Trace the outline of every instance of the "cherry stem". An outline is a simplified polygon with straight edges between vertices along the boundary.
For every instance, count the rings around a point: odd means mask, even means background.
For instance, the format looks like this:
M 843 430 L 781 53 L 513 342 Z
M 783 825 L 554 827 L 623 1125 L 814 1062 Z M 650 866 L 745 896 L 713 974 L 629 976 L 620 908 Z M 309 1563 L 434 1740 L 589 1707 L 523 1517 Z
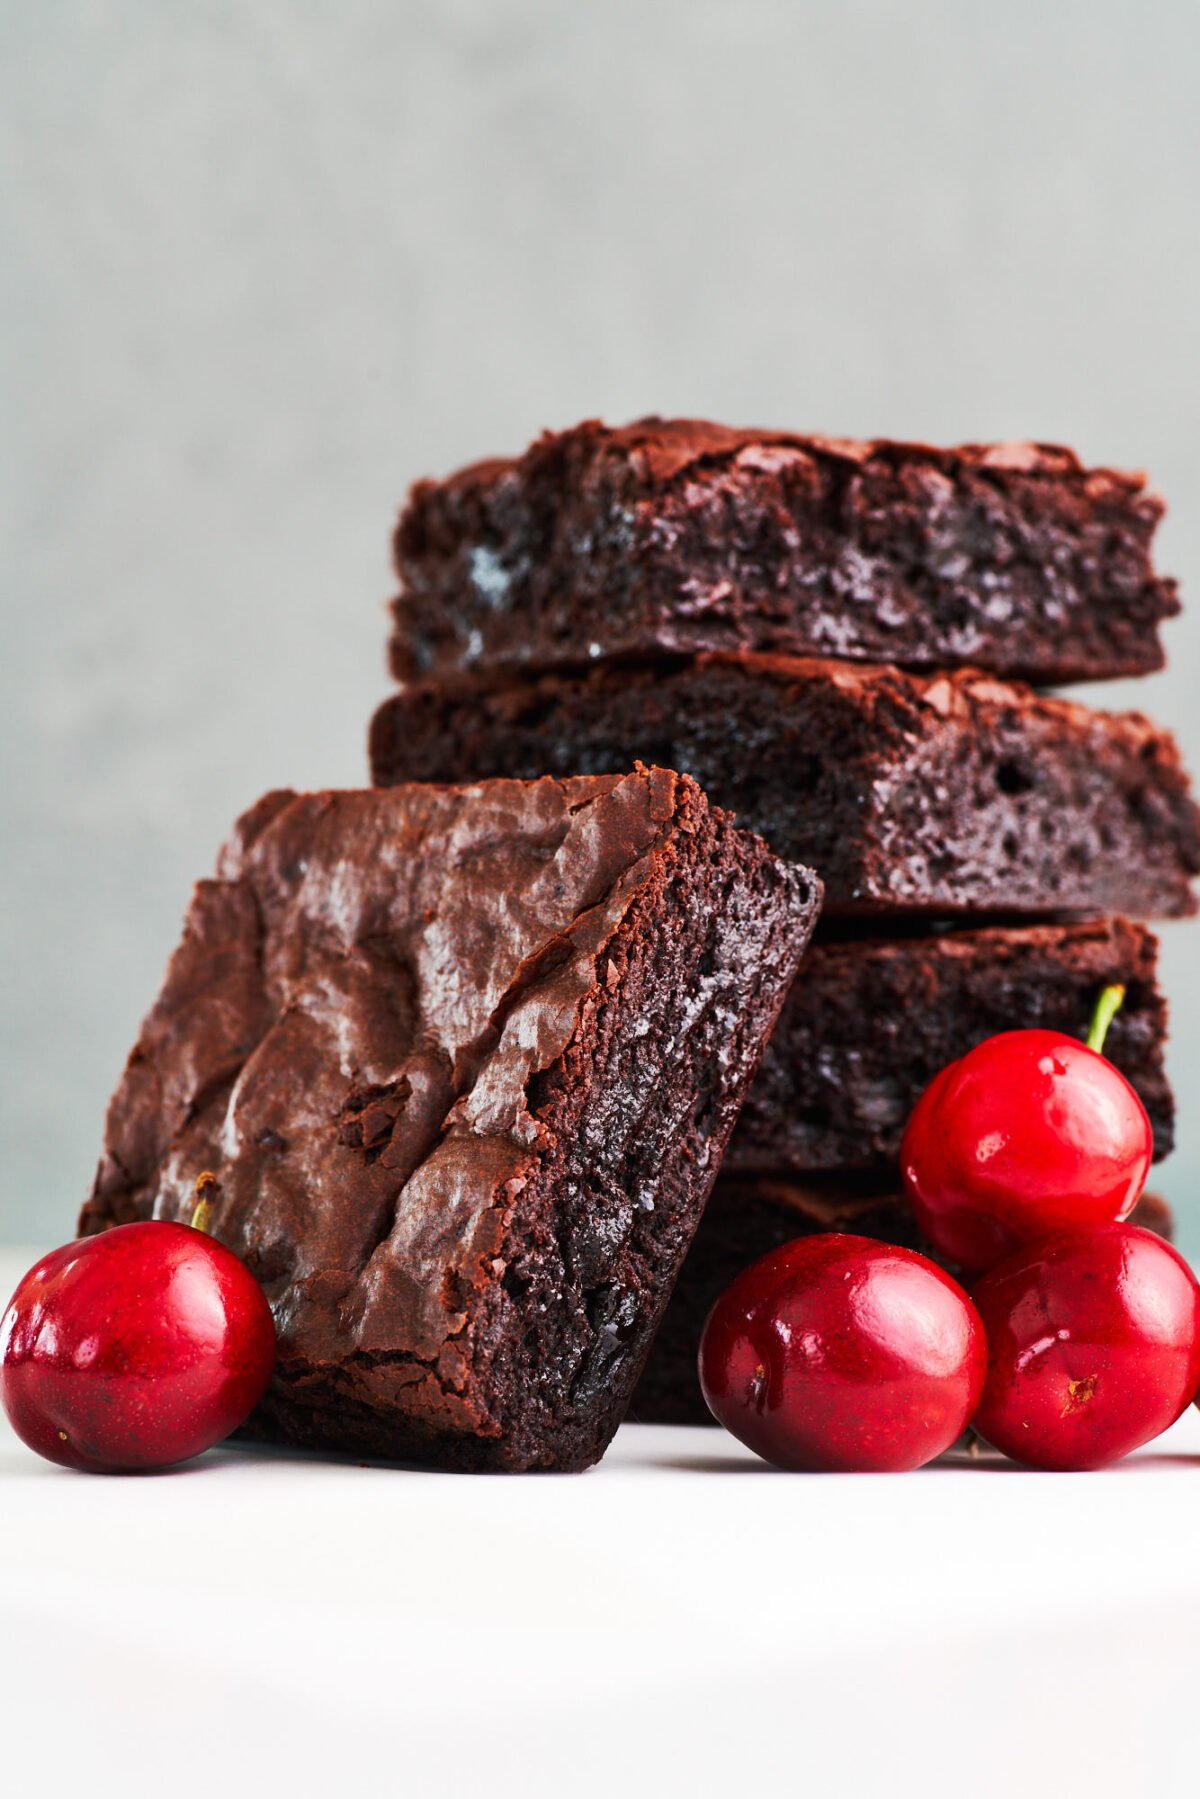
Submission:
M 197 1179 L 195 1186 L 195 1203 L 190 1222 L 192 1228 L 207 1234 L 210 1228 L 213 1211 L 213 1200 L 208 1197 L 210 1191 L 214 1198 L 219 1194 L 219 1183 L 211 1172 L 205 1171 Z
M 1110 1025 L 1123 1004 L 1127 990 L 1125 984 L 1113 984 L 1104 988 L 1096 1003 L 1086 1040 L 1087 1047 L 1097 1053 L 1102 1053 Z

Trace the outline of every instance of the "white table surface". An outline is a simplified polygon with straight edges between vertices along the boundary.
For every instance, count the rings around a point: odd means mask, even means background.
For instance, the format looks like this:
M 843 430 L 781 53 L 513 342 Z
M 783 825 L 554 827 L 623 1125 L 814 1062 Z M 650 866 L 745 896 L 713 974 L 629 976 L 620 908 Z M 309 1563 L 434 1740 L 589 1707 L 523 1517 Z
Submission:
M 0 1734 L 6 1792 L 102 1795 L 264 1793 L 571 1796 L 802 1794 L 1122 1795 L 1195 1795 L 1200 1787 L 1200 1416 L 1193 1411 L 1153 1447 L 1102 1475 L 1034 1475 L 997 1460 L 949 1462 L 906 1476 L 784 1476 L 716 1430 L 624 1426 L 603 1465 L 583 1476 L 454 1476 L 226 1448 L 168 1475 L 95 1478 L 57 1469 L 27 1452 L 0 1417 Z M 2 1251 L 0 1285 L 5 1298 L 34 1254 Z

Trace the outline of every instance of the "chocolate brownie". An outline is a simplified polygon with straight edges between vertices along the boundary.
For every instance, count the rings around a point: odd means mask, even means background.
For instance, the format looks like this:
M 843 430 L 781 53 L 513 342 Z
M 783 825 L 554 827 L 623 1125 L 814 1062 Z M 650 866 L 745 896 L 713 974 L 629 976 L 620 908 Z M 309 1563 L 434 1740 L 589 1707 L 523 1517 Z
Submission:
M 741 1269 L 786 1241 L 818 1232 L 843 1231 L 898 1243 L 930 1253 L 917 1234 L 908 1205 L 898 1191 L 898 1175 L 889 1182 L 833 1178 L 798 1181 L 719 1178 L 664 1315 L 630 1405 L 629 1419 L 645 1423 L 710 1424 L 714 1422 L 703 1401 L 696 1373 L 697 1352 L 705 1320 L 712 1305 Z M 1164 1200 L 1147 1193 L 1136 1208 L 1131 1221 L 1170 1239 L 1174 1221 Z
M 198 885 L 179 947 L 109 1110 L 103 1157 L 80 1227 L 86 1233 L 142 1217 L 189 1218 L 196 1178 L 210 1170 L 220 1187 L 213 1232 L 246 1259 L 269 1295 L 281 1339 L 278 1372 L 249 1433 L 294 1443 L 469 1469 L 583 1468 L 601 1455 L 620 1418 L 710 1187 L 734 1117 L 816 917 L 820 885 L 712 808 L 690 779 L 645 769 L 627 777 L 267 796 L 239 822 L 214 879 Z
M 902 1131 L 918 1098 L 935 1073 L 986 1038 L 1009 1029 L 1039 1027 L 1085 1037 L 1096 998 L 1106 985 L 1123 983 L 1128 994 L 1109 1031 L 1105 1052 L 1134 1085 L 1147 1109 L 1154 1129 L 1156 1160 L 1171 1151 L 1175 1108 L 1163 1063 L 1167 1007 L 1157 983 L 1158 942 L 1144 927 L 1117 921 L 814 943 L 780 1015 L 722 1164 L 725 1172 L 885 1168 L 896 1163 Z
M 923 677 L 891 667 L 761 656 L 705 656 L 669 669 L 604 669 L 468 691 L 434 683 L 403 690 L 384 703 L 370 729 L 373 779 L 379 782 L 624 771 L 640 760 L 685 771 L 782 855 L 817 867 L 826 886 L 825 914 L 1183 915 L 1194 910 L 1190 879 L 1200 868 L 1200 822 L 1174 740 L 1137 713 L 1108 714 L 969 671 Z
M 481 462 L 441 482 L 418 482 L 395 532 L 395 560 L 402 581 L 391 651 L 394 670 L 404 680 L 467 666 L 482 670 L 580 667 L 601 659 L 652 659 L 665 653 L 739 649 L 893 662 L 920 669 L 969 665 L 1044 682 L 1145 673 L 1163 665 L 1158 625 L 1179 610 L 1174 583 L 1153 571 L 1150 542 L 1164 507 L 1140 475 L 1085 468 L 1068 448 L 1023 443 L 943 449 L 885 441 L 863 442 L 650 418 L 616 430 L 595 421 L 539 439 L 520 459 Z

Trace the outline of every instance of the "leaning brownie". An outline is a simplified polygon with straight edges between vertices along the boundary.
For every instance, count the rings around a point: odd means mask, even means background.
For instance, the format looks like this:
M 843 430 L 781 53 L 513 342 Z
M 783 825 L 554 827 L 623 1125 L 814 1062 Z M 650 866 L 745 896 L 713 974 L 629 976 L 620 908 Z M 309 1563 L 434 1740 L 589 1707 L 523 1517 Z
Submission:
M 897 1243 L 929 1253 L 917 1234 L 908 1204 L 898 1192 L 898 1177 L 893 1170 L 890 1179 L 814 1178 L 807 1181 L 732 1178 L 723 1174 L 718 1180 L 656 1336 L 629 1408 L 629 1418 L 644 1423 L 709 1424 L 714 1422 L 704 1403 L 696 1373 L 697 1353 L 704 1323 L 713 1304 L 742 1268 L 785 1242 L 819 1232 L 840 1231 Z M 1169 1239 L 1173 1233 L 1172 1214 L 1163 1199 L 1147 1193 L 1139 1203 L 1130 1220 Z
M 818 868 L 826 887 L 826 914 L 1183 915 L 1194 910 L 1190 879 L 1200 868 L 1200 822 L 1174 740 L 1137 713 L 1108 714 L 969 671 L 923 677 L 888 667 L 762 656 L 705 656 L 668 670 L 607 669 L 471 690 L 432 683 L 403 690 L 384 703 L 371 725 L 371 759 L 376 783 L 626 770 L 641 760 L 684 770 L 782 855 Z
M 886 441 L 862 442 L 651 418 L 614 430 L 592 421 L 564 433 L 543 435 L 519 460 L 487 461 L 414 489 L 396 532 L 395 555 L 403 590 L 396 601 L 392 661 L 399 679 L 459 670 L 548 669 L 710 650 L 756 650 L 896 663 L 926 669 L 968 664 L 1044 682 L 1142 673 L 1162 666 L 1159 624 L 1178 610 L 1174 584 L 1153 571 L 1150 543 L 1163 508 L 1140 475 L 1083 467 L 1070 449 L 1025 443 L 940 449 Z
M 724 1171 L 869 1169 L 894 1165 L 905 1124 L 923 1089 L 938 1071 L 996 1032 L 1035 1026 L 1085 1038 L 1095 1001 L 1105 986 L 1124 984 L 1127 998 L 1109 1030 L 1105 1053 L 1131 1081 L 1151 1116 L 1157 1160 L 1173 1147 L 1174 1105 L 1163 1062 L 1167 1007 L 1157 983 L 1158 942 L 1145 928 L 1120 920 L 815 943 L 781 1013 L 725 1156 Z
M 281 1338 L 277 1377 L 248 1429 L 266 1438 L 468 1469 L 582 1468 L 600 1456 L 616 1428 L 706 1198 L 742 1096 L 815 921 L 820 883 L 732 825 L 685 776 L 645 769 L 626 777 L 268 796 L 241 820 L 212 880 L 198 885 L 180 945 L 109 1110 L 103 1159 L 80 1225 L 88 1233 L 137 1217 L 189 1218 L 196 1178 L 211 1170 L 220 1186 L 213 1232 L 245 1258 L 269 1296 Z

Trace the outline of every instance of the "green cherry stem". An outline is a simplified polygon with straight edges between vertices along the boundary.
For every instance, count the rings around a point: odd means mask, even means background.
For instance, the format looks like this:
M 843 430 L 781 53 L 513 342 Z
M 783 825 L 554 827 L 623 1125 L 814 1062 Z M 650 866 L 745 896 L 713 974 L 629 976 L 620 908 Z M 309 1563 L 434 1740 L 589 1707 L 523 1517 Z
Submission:
M 209 1234 L 215 1200 L 220 1196 L 220 1186 L 215 1176 L 210 1171 L 205 1171 L 197 1179 L 195 1186 L 195 1204 L 190 1220 L 191 1227 L 205 1234 Z
M 1125 984 L 1112 984 L 1104 988 L 1096 1003 L 1086 1040 L 1086 1046 L 1097 1053 L 1102 1053 L 1110 1025 L 1123 1004 L 1127 990 Z

